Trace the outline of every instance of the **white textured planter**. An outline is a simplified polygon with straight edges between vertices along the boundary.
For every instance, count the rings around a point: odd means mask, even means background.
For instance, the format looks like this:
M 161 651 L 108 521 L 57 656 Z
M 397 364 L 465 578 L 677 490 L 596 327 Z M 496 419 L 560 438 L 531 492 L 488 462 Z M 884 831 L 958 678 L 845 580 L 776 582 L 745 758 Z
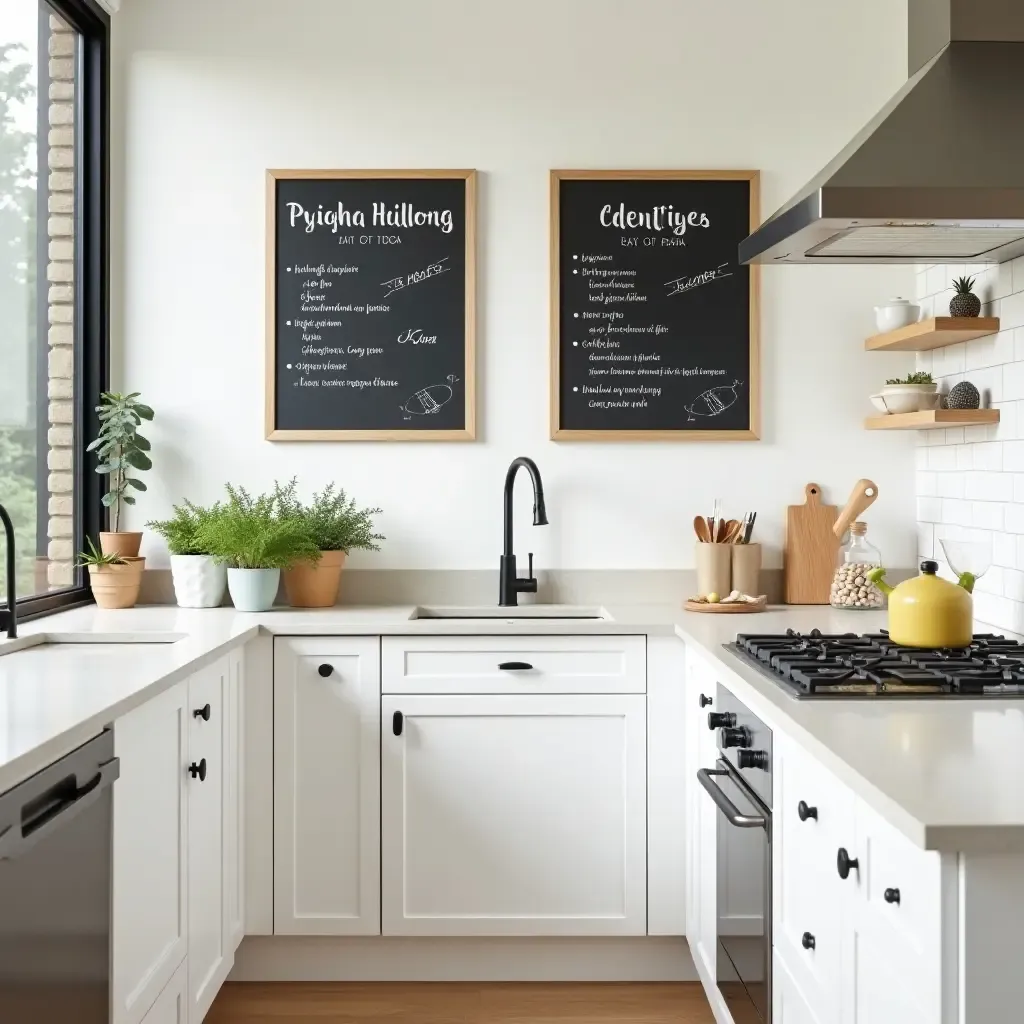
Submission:
M 264 611 L 271 608 L 277 593 L 280 579 L 280 569 L 250 569 L 228 568 L 227 573 L 228 590 L 235 608 L 241 611 Z
M 219 606 L 223 598 L 227 580 L 226 565 L 216 563 L 210 555 L 170 555 L 172 577 L 177 605 L 186 608 L 207 608 Z

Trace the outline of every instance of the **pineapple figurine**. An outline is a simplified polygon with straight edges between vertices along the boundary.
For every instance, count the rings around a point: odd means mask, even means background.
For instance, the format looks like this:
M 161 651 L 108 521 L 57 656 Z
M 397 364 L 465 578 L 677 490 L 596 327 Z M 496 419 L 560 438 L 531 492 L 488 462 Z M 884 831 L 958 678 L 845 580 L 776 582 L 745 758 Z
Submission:
M 963 317 L 970 318 L 979 317 L 981 310 L 981 300 L 972 290 L 974 282 L 974 278 L 964 276 L 955 279 L 953 283 L 955 294 L 950 302 L 949 311 L 951 317 Z

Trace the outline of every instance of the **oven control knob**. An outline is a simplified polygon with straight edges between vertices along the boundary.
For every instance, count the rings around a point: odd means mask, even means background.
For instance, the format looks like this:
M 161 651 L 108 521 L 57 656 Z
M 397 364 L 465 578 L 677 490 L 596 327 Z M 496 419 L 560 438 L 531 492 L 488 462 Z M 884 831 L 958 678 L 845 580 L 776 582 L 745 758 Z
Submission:
M 751 738 L 750 731 L 744 727 L 736 728 L 723 728 L 721 735 L 721 743 L 724 748 L 735 747 L 749 747 L 751 744 Z
M 769 762 L 768 756 L 765 751 L 743 749 L 738 752 L 737 759 L 738 768 L 756 768 L 767 770 Z
M 736 726 L 736 715 L 731 712 L 708 712 L 708 729 L 713 730 L 720 728 L 730 728 Z

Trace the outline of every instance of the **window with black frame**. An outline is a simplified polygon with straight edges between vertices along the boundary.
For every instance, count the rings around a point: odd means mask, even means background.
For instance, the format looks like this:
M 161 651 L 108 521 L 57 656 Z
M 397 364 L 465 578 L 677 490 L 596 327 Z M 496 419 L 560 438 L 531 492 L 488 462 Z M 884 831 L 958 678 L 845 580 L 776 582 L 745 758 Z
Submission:
M 0 28 L 0 500 L 15 527 L 15 578 L 19 618 L 87 600 L 89 585 L 74 560 L 86 537 L 101 529 L 100 480 L 83 453 L 97 426 L 93 409 L 107 377 L 107 163 L 108 17 L 93 0 L 4 0 Z M 7 603 L 6 559 L 0 559 L 0 608 Z

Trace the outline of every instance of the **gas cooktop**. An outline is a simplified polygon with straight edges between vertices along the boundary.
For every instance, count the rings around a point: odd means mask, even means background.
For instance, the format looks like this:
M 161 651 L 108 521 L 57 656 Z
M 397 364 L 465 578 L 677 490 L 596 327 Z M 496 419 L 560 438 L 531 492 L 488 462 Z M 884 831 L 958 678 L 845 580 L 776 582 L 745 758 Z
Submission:
M 927 649 L 903 647 L 891 641 L 885 632 L 874 634 L 824 634 L 817 629 L 805 634 L 790 629 L 784 634 L 739 634 L 735 643 L 723 645 L 738 658 L 754 665 L 797 698 L 935 697 L 1024 697 L 1024 644 L 993 634 L 976 634 L 968 647 Z

